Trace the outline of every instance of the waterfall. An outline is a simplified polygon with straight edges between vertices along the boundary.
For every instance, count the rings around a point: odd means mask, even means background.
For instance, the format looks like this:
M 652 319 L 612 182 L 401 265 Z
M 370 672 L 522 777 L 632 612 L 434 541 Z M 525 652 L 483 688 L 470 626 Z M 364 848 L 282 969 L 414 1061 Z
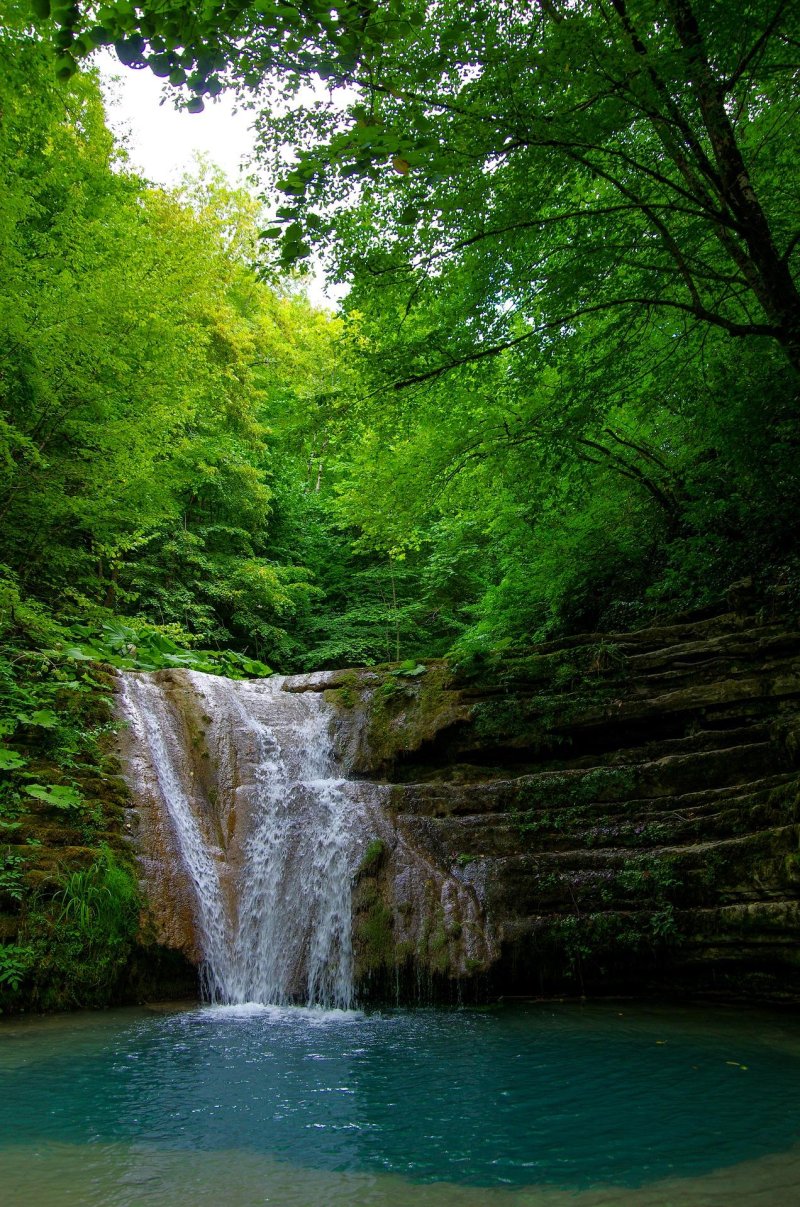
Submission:
M 188 670 L 155 674 L 129 672 L 121 676 L 121 711 L 128 728 L 125 736 L 127 777 L 136 801 L 151 810 L 151 876 L 174 877 L 174 893 L 192 917 L 205 996 L 223 1003 L 293 1003 L 348 1008 L 353 1000 L 353 954 L 351 928 L 351 882 L 368 836 L 369 823 L 359 784 L 346 781 L 332 753 L 332 708 L 319 690 L 298 690 L 313 685 L 312 677 L 294 677 L 290 691 L 283 677 L 239 682 Z

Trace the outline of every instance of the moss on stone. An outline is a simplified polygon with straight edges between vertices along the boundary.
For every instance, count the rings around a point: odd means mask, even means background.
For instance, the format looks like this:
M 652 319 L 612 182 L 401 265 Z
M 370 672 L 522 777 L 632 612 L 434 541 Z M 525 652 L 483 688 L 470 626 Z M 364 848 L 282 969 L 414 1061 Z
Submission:
M 396 961 L 396 952 L 394 940 L 392 912 L 387 905 L 376 893 L 375 898 L 358 920 L 357 935 L 357 976 L 361 978 L 393 966 Z
M 72 725 L 81 752 L 69 765 L 69 779 L 80 791 L 81 805 L 63 810 L 19 794 L 13 813 L 13 851 L 22 861 L 23 892 L 19 901 L 0 901 L 0 961 L 16 958 L 20 977 L 0 983 L 0 1012 L 96 1007 L 138 999 L 129 978 L 129 964 L 150 945 L 139 931 L 137 876 L 130 851 L 125 821 L 131 800 L 114 751 L 116 729 L 111 710 L 117 682 L 115 673 L 95 665 L 80 672 L 81 691 L 64 692 L 64 728 Z M 36 754 L 36 770 L 46 784 L 63 782 L 63 759 L 57 752 Z M 85 894 L 82 905 L 76 894 L 82 884 L 95 890 L 93 901 Z M 9 821 L 9 809 L 2 809 L 2 821 Z M 150 955 L 144 953 L 140 964 L 147 967 Z
M 409 678 L 399 678 L 391 667 L 373 668 L 379 680 L 364 697 L 364 730 L 360 769 L 376 772 L 388 770 L 398 758 L 420 749 L 457 720 L 466 718 L 467 711 L 456 692 L 451 691 L 452 673 L 445 662 L 435 662 L 426 667 L 424 674 Z
M 384 863 L 388 853 L 387 843 L 382 838 L 375 838 L 368 845 L 357 870 L 356 876 L 359 877 L 376 875 Z
M 327 688 L 323 693 L 323 698 L 334 707 L 349 711 L 353 709 L 359 704 L 361 697 L 360 689 L 361 685 L 358 671 L 346 671 L 338 675 L 335 686 Z

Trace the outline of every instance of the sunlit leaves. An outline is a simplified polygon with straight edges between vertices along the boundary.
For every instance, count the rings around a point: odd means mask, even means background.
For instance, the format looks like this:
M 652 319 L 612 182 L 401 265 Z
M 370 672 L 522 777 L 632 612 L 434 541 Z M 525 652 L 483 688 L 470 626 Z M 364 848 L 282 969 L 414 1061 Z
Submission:
M 233 76 L 255 86 L 268 74 L 277 71 L 301 76 L 312 71 L 320 79 L 338 82 L 347 77 L 361 61 L 397 38 L 409 37 L 423 22 L 423 5 L 412 0 L 391 0 L 386 4 L 366 5 L 349 0 L 304 0 L 297 4 L 257 0 L 253 3 L 226 2 L 204 6 L 193 5 L 184 0 L 170 0 L 140 8 L 124 0 L 112 0 L 98 7 L 83 3 L 49 3 L 35 0 L 34 15 L 43 28 L 52 30 L 62 58 L 62 69 L 73 71 L 77 61 L 99 44 L 114 44 L 124 65 L 137 68 L 146 66 L 178 87 L 185 84 L 196 99 L 217 94 Z
M 10 56 L 35 88 L 18 89 L 12 76 L 4 93 L 0 153 L 4 182 L 0 339 L 15 352 L 3 364 L 4 407 L 0 420 L 0 509 L 3 513 L 2 560 L 30 579 L 38 596 L 68 618 L 105 609 L 149 615 L 168 628 L 172 644 L 157 650 L 138 628 L 126 649 L 113 649 L 94 632 L 62 641 L 61 652 L 78 667 L 99 659 L 141 669 L 172 665 L 264 675 L 274 652 L 286 646 L 286 624 L 311 607 L 316 594 L 305 568 L 277 561 L 270 546 L 272 447 L 269 429 L 272 412 L 317 389 L 317 363 L 328 372 L 329 321 L 290 289 L 279 292 L 259 281 L 253 269 L 261 221 L 258 203 L 210 171 L 177 195 L 160 192 L 112 166 L 113 149 L 94 84 L 80 76 L 63 96 L 54 96 L 45 52 L 22 36 Z M 237 665 L 206 649 L 238 642 L 247 647 Z M 293 255 L 302 249 L 296 228 L 288 235 Z M 27 161 L 26 174 L 15 171 L 21 153 Z M 207 652 L 187 651 L 192 641 Z

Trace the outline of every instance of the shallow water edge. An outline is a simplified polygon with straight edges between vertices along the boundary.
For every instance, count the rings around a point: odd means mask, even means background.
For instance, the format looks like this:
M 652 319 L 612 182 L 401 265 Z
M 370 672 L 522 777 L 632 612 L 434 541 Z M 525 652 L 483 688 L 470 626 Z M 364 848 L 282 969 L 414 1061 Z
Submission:
M 50 1145 L 33 1156 L 28 1148 L 4 1150 L 0 1158 L 0 1170 L 6 1207 L 134 1207 L 169 1203 L 179 1207 L 215 1202 L 237 1207 L 266 1204 L 278 1207 L 406 1207 L 413 1198 L 414 1207 L 785 1207 L 796 1200 L 800 1183 L 800 1145 L 786 1153 L 746 1162 L 696 1178 L 669 1178 L 642 1188 L 614 1186 L 579 1193 L 536 1187 L 508 1190 L 443 1183 L 412 1186 L 397 1175 L 318 1171 L 270 1160 L 247 1151 L 231 1149 L 213 1153 L 176 1153 L 140 1146 L 99 1146 L 90 1152 L 80 1146 Z

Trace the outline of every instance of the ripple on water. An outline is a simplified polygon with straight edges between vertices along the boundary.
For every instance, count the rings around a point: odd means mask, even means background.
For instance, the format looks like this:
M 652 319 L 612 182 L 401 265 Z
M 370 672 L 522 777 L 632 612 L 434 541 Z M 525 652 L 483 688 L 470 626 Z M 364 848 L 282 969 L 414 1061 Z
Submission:
M 800 1201 L 800 1029 L 791 1017 L 755 1013 L 529 1006 L 481 1011 L 399 1011 L 380 1014 L 242 1005 L 162 1015 L 127 1011 L 0 1027 L 0 1186 L 13 1186 L 19 1203 L 78 1202 L 111 1205 L 182 1201 L 203 1170 L 202 1201 L 296 1204 L 399 1203 L 412 1180 L 415 1205 L 487 1203 L 554 1204 L 747 1203 L 747 1207 Z

